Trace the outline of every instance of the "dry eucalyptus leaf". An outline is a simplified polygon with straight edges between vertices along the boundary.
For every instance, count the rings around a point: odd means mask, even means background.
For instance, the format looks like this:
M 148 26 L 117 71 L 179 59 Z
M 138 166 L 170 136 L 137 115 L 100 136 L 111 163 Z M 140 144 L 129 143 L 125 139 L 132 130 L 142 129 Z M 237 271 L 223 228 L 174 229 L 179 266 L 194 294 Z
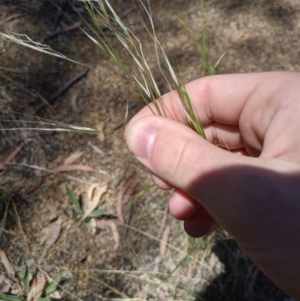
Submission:
M 81 152 L 77 152 L 79 151 L 75 152 L 68 157 L 64 162 L 63 165 L 70 165 L 74 162 L 79 158 L 81 157 L 83 153 Z
M 81 221 L 82 221 L 88 217 L 98 206 L 99 205 L 100 199 L 102 196 L 102 195 L 106 193 L 108 186 L 107 184 L 104 185 L 100 187 L 97 187 L 95 188 L 96 192 L 94 192 L 94 193 L 90 207 L 85 211 L 83 217 L 82 215 Z
M 61 165 L 52 169 L 52 172 L 55 173 L 62 172 L 77 171 L 81 171 L 96 172 L 96 170 L 92 168 L 91 167 L 86 165 L 75 164 L 73 165 Z
M 139 172 L 136 172 L 134 176 L 122 187 L 118 194 L 117 201 L 117 206 L 116 210 L 118 218 L 121 223 L 122 223 L 126 222 L 124 220 L 122 206 L 129 200 L 132 195 L 137 184 L 139 179 Z
M 7 257 L 5 252 L 4 251 L 0 249 L 0 258 L 3 264 L 8 275 L 13 277 L 15 276 L 15 272 Z
M 62 220 L 59 219 L 53 223 L 51 229 L 49 236 L 47 237 L 43 243 L 44 244 L 44 248 L 43 252 L 38 261 L 39 265 L 41 263 L 44 258 L 47 254 L 48 251 L 57 240 L 59 237 L 61 232 L 62 226 Z
M 46 279 L 44 275 L 42 274 L 40 274 L 38 278 L 37 278 L 35 283 L 31 286 L 30 290 L 27 296 L 27 301 L 39 301 L 39 299 L 42 295 L 46 284 Z

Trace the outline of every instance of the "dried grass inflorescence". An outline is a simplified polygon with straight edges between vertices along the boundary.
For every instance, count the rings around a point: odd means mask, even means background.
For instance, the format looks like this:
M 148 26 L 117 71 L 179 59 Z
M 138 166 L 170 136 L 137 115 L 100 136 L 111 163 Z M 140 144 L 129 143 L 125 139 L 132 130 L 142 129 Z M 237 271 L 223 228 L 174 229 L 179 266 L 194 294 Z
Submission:
M 126 26 L 111 4 L 109 0 L 80 0 L 79 2 L 84 8 L 92 22 L 86 19 L 86 17 L 79 13 L 82 22 L 88 29 L 88 31 L 80 27 L 87 37 L 100 48 L 103 52 L 107 54 L 110 58 L 123 73 L 130 84 L 133 84 L 136 90 L 142 99 L 149 107 L 153 114 L 163 116 L 167 115 L 166 109 L 162 101 L 162 94 L 156 81 L 149 63 L 149 58 L 145 56 L 142 43 L 135 32 Z M 169 58 L 162 43 L 159 40 L 156 34 L 154 20 L 152 15 L 149 1 L 145 3 L 140 0 L 138 2 L 143 12 L 147 19 L 139 15 L 142 27 L 146 30 L 154 50 L 156 61 L 156 70 L 159 69 L 159 76 L 171 90 L 175 89 L 179 95 L 180 101 L 177 105 L 181 107 L 186 120 L 186 124 L 194 130 L 200 135 L 205 138 L 205 134 L 200 121 L 194 110 L 192 102 L 187 92 L 179 74 L 175 69 L 173 63 Z M 38 51 L 73 62 L 84 65 L 86 64 L 74 60 L 52 49 L 48 46 L 34 41 L 26 35 L 15 34 L 15 33 L 8 34 L 0 33 L 3 38 Z M 92 130 L 79 127 L 76 128 L 67 126 L 62 130 L 73 131 L 81 131 L 91 133 Z M 107 30 L 112 33 L 119 43 L 121 47 L 116 47 L 112 42 L 109 36 L 106 34 Z M 125 51 L 131 59 L 123 59 L 122 52 Z M 127 112 L 125 112 L 125 119 L 127 119 Z

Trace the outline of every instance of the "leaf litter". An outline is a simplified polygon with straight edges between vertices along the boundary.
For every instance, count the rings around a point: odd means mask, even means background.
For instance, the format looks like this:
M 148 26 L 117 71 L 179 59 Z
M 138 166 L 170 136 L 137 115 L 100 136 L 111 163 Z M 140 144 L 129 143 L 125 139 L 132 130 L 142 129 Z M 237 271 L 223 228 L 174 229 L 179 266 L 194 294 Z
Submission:
M 125 223 L 123 215 L 123 209 L 122 211 L 123 204 L 126 204 L 130 199 L 136 187 L 139 180 L 139 171 L 136 171 L 134 175 L 120 190 L 118 194 L 117 201 L 117 208 L 116 206 L 117 216 L 118 218 L 121 223 Z
M 84 220 L 91 215 L 91 214 L 99 205 L 101 198 L 107 191 L 108 185 L 104 183 L 93 183 L 88 189 L 88 198 L 85 212 L 84 213 L 80 220 L 82 221 Z
M 59 219 L 58 220 L 51 224 L 51 231 L 49 235 L 49 236 L 44 239 L 41 240 L 41 245 L 44 245 L 44 248 L 42 253 L 38 260 L 38 264 L 40 265 L 42 261 L 47 254 L 48 250 L 52 247 L 59 237 L 61 233 L 62 225 L 62 221 L 63 220 Z

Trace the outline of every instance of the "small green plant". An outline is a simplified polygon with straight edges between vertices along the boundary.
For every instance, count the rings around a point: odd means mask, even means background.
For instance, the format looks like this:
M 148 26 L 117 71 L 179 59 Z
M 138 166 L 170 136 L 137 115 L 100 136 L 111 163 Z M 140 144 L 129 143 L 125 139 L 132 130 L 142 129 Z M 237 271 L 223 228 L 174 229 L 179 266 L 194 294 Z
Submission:
M 87 218 L 99 218 L 103 215 L 104 211 L 102 208 L 105 201 L 100 199 L 102 198 L 99 198 L 99 194 L 95 194 L 94 197 L 87 201 L 91 201 L 91 205 L 94 209 L 89 212 L 88 213 L 89 209 L 87 208 L 83 208 L 81 200 L 75 196 L 74 192 L 67 185 L 66 187 L 66 191 L 67 195 L 73 204 L 75 208 L 72 208 L 72 213 L 71 218 L 74 220 L 79 220 L 83 221 Z
M 42 301 L 49 301 L 53 300 L 58 293 L 57 290 L 61 279 L 60 275 L 54 279 L 47 284 L 47 282 L 44 275 L 42 274 L 38 278 L 36 274 L 31 274 L 29 267 L 25 263 L 25 270 L 24 275 L 18 286 L 19 290 L 19 294 L 18 295 L 7 293 L 0 293 L 0 300 L 7 301 L 26 301 L 24 300 L 31 301 L 35 300 Z

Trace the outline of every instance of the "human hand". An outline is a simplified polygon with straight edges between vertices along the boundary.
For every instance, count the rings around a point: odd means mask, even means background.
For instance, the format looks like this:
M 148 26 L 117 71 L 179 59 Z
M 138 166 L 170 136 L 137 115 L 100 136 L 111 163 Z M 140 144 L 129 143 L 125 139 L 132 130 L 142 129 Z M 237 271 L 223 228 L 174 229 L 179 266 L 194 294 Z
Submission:
M 300 299 L 300 288 L 298 284 L 300 277 L 300 137 L 298 133 L 300 125 L 300 73 L 275 73 L 224 75 L 203 78 L 190 83 L 186 87 L 198 115 L 205 129 L 207 141 L 183 124 L 185 120 L 177 93 L 173 92 L 163 95 L 163 102 L 169 118 L 153 116 L 150 109 L 146 107 L 131 120 L 125 131 L 125 138 L 130 150 L 152 173 L 154 182 L 162 189 L 175 188 L 169 204 L 171 214 L 176 218 L 184 221 L 185 230 L 190 236 L 199 237 L 212 231 L 218 224 L 230 233 L 249 256 L 273 281 L 293 297 Z

